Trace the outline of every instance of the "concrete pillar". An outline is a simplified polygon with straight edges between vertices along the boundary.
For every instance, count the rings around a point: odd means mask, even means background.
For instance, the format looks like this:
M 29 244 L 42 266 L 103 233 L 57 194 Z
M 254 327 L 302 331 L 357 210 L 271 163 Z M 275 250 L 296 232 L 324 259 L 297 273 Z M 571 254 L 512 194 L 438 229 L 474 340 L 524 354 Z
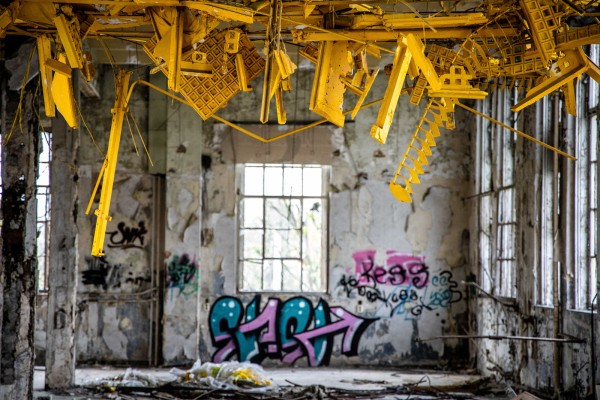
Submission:
M 78 250 L 77 209 L 79 205 L 78 192 L 77 156 L 79 145 L 79 130 L 71 129 L 60 115 L 52 120 L 52 146 L 51 181 L 51 211 L 48 283 L 48 310 L 46 344 L 46 388 L 63 389 L 73 386 L 75 382 L 75 325 L 76 291 L 78 264 Z
M 20 109 L 19 106 L 20 93 L 6 90 L 7 73 L 1 73 L 4 67 L 0 65 L 0 75 L 2 79 L 1 102 L 3 139 L 7 139 L 7 134 L 10 130 L 16 115 L 20 113 L 9 141 L 1 146 L 2 156 L 2 172 L 3 190 L 0 204 L 3 221 L 0 233 L 0 287 L 3 287 L 1 317 L 2 334 L 0 340 L 1 357 L 0 366 L 0 399 L 29 399 L 33 397 L 34 319 L 36 284 L 36 175 L 37 171 L 39 124 L 34 108 L 34 97 L 35 83 L 25 89 Z
M 198 303 L 200 275 L 201 179 L 202 120 L 194 110 L 184 105 L 174 104 L 175 109 L 170 109 L 167 125 L 166 192 L 166 208 L 167 212 L 165 238 L 165 282 L 163 328 L 163 360 L 165 364 L 174 364 L 192 361 L 198 357 L 199 337 Z

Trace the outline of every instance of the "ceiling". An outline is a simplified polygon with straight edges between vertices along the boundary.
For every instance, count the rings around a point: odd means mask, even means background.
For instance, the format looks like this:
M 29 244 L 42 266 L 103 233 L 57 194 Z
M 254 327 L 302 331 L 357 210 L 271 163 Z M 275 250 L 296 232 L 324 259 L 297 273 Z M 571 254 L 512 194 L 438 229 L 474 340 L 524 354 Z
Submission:
M 79 0 L 56 3 L 46 0 L 0 1 L 0 36 L 28 36 L 36 39 L 47 114 L 55 111 L 53 100 L 71 125 L 77 124 L 74 101 L 52 97 L 52 92 L 71 93 L 71 70 L 80 69 L 87 80 L 93 79 L 94 63 L 149 65 L 151 73 L 163 73 L 167 78 L 169 90 L 162 92 L 191 106 L 203 119 L 214 118 L 224 123 L 215 113 L 240 92 L 247 91 L 252 80 L 262 75 L 263 83 L 259 122 L 268 123 L 271 102 L 276 106 L 278 124 L 287 123 L 282 93 L 292 89 L 290 77 L 297 71 L 297 54 L 312 63 L 315 71 L 309 108 L 326 122 L 342 127 L 348 117 L 354 118 L 363 105 L 377 76 L 387 75 L 387 87 L 370 134 L 376 140 L 385 143 L 400 94 L 409 94 L 412 105 L 427 104 L 390 188 L 399 201 L 410 201 L 411 185 L 418 183 L 440 128 L 454 129 L 453 111 L 465 99 L 483 100 L 492 90 L 508 89 L 520 92 L 519 102 L 511 109 L 516 113 L 550 93 L 561 91 L 567 113 L 575 114 L 575 81 L 584 74 L 600 82 L 600 68 L 589 58 L 588 45 L 600 43 L 599 1 L 545 0 L 482 1 L 280 0 L 245 0 L 217 1 L 178 0 Z M 353 109 L 344 110 L 344 99 L 347 95 L 355 98 Z M 126 82 L 117 88 L 117 101 L 128 91 Z

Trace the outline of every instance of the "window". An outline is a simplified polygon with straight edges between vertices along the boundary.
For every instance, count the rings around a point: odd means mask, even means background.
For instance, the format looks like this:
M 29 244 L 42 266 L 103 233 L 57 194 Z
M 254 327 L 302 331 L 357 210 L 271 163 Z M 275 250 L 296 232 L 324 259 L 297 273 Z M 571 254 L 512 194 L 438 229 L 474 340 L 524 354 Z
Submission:
M 51 144 L 51 135 L 46 132 L 42 132 L 40 136 L 40 150 L 38 166 L 38 175 L 36 180 L 37 196 L 36 194 L 37 204 L 37 258 L 38 264 L 37 287 L 38 291 L 45 291 L 48 289 L 47 282 L 47 275 L 49 260 L 48 252 L 49 246 L 50 224 L 50 178 Z
M 540 154 L 541 160 L 540 195 L 539 219 L 540 233 L 540 258 L 536 280 L 537 303 L 546 306 L 553 306 L 554 302 L 554 264 L 557 241 L 558 209 L 559 205 L 558 192 L 558 173 L 555 180 L 555 169 L 558 169 L 559 158 L 553 153 L 544 149 Z M 546 96 L 536 104 L 536 127 L 543 142 L 556 146 L 554 129 L 555 119 L 560 117 L 553 110 L 554 97 Z
M 479 122 L 478 132 L 481 132 L 477 142 L 479 201 L 479 254 L 482 285 L 485 290 L 495 295 L 515 298 L 516 268 L 515 249 L 516 215 L 514 177 L 514 156 L 516 135 L 508 130 L 485 120 Z M 515 126 L 514 116 L 510 109 L 515 91 L 515 90 L 496 91 L 481 103 L 481 111 L 511 126 Z
M 575 250 L 575 308 L 580 309 L 590 309 L 597 290 L 597 198 L 597 156 L 598 148 L 597 137 L 598 133 L 599 91 L 598 84 L 586 75 L 579 83 L 577 89 L 578 102 L 577 117 L 568 127 L 573 130 L 568 133 L 576 138 L 575 144 L 578 160 L 575 166 L 575 177 L 574 182 L 576 197 L 574 202 L 575 206 L 575 219 L 574 224 Z M 589 51 L 589 56 L 595 63 L 599 63 L 599 45 L 591 45 Z
M 246 164 L 240 167 L 238 185 L 239 200 L 238 204 L 239 226 L 238 256 L 239 284 L 241 291 L 296 292 L 324 292 L 327 254 L 327 235 L 328 205 L 326 193 L 329 171 L 327 167 L 314 165 L 278 164 Z

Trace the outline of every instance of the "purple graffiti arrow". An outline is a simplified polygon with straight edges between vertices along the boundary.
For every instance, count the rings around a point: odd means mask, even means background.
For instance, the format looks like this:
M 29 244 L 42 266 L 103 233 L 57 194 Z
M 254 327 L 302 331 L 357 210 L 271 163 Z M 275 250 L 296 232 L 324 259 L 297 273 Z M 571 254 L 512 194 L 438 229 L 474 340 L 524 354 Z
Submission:
M 313 344 L 310 341 L 323 336 L 335 336 L 343 331 L 342 348 L 342 353 L 345 354 L 355 352 L 358 344 L 359 337 L 355 337 L 361 330 L 361 325 L 365 323 L 364 328 L 374 320 L 359 318 L 341 307 L 331 307 L 331 312 L 337 316 L 340 320 L 325 326 L 301 333 L 293 335 L 303 346 L 307 354 L 310 366 L 317 366 L 318 362 Z M 285 356 L 283 361 L 291 363 L 303 356 L 303 351 L 299 348 Z

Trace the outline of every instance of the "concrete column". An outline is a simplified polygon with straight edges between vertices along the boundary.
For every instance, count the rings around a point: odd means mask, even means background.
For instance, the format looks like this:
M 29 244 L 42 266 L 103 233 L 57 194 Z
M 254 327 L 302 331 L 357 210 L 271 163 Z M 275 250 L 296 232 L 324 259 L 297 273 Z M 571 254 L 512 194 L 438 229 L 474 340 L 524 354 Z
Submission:
M 46 387 L 53 389 L 67 388 L 74 385 L 76 356 L 75 347 L 75 326 L 76 292 L 78 265 L 78 248 L 77 209 L 79 204 L 78 193 L 78 176 L 76 168 L 79 143 L 79 130 L 71 129 L 60 115 L 52 120 L 52 146 L 51 181 L 51 211 L 48 283 L 48 309 L 46 347 Z
M 174 104 L 175 109 L 169 109 L 169 118 L 167 124 L 167 141 L 166 208 L 167 212 L 165 238 L 165 282 L 163 328 L 163 360 L 166 365 L 193 361 L 198 357 L 199 337 L 198 303 L 200 275 L 201 179 L 202 121 L 194 110 L 184 105 Z
M 15 118 L 18 113 L 17 123 L 8 142 L 2 145 L 2 172 L 3 190 L 0 204 L 3 221 L 0 233 L 0 287 L 3 287 L 1 320 L 2 332 L 0 340 L 0 399 L 29 399 L 33 397 L 34 319 L 36 284 L 36 175 L 37 171 L 39 124 L 34 108 L 34 95 L 35 85 L 26 87 L 20 109 L 19 106 L 20 92 L 7 91 L 5 81 L 8 74 L 0 72 L 3 77 L 2 92 L 2 133 L 5 140 Z

